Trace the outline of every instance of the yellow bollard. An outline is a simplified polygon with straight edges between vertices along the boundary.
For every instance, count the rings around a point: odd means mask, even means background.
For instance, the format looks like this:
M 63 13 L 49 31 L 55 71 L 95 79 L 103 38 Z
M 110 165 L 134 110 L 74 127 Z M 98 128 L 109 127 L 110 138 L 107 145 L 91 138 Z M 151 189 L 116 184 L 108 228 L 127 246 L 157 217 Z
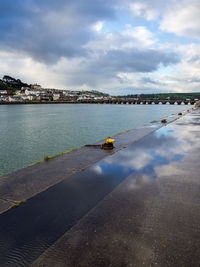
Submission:
M 114 147 L 113 143 L 115 142 L 115 139 L 111 139 L 109 136 L 106 140 L 107 141 L 103 144 L 101 146 L 102 149 L 113 149 Z
M 165 119 L 164 117 L 161 121 L 161 123 L 167 123 L 166 117 Z

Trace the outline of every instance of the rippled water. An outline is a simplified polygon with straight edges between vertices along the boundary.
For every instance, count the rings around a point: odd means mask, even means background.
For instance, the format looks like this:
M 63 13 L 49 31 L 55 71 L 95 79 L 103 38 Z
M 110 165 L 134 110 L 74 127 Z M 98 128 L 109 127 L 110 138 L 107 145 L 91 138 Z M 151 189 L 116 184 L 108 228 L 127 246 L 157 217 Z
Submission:
M 183 105 L 121 105 L 75 104 L 59 104 L 53 105 L 50 104 L 46 105 L 5 105 L 0 106 L 0 175 L 6 174 L 25 167 L 30 164 L 43 159 L 45 156 L 60 153 L 73 148 L 82 146 L 89 143 L 93 143 L 102 139 L 108 136 L 124 130 L 136 128 L 155 120 L 160 120 L 161 118 L 186 109 L 187 107 Z

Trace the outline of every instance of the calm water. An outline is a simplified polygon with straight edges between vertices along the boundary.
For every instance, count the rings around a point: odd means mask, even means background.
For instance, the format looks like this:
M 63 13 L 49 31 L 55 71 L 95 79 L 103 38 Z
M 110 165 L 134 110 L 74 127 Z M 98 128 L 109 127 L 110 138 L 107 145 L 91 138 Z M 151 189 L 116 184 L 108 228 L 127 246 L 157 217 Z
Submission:
M 148 123 L 154 120 L 159 120 L 162 118 L 186 109 L 188 106 L 168 105 L 109 105 L 87 104 L 72 105 L 62 104 L 50 105 L 5 105 L 0 106 L 0 175 L 6 174 L 25 167 L 30 164 L 43 159 L 45 156 L 60 153 L 73 148 L 82 146 L 89 143 L 93 143 L 109 136 L 125 130 L 139 127 Z

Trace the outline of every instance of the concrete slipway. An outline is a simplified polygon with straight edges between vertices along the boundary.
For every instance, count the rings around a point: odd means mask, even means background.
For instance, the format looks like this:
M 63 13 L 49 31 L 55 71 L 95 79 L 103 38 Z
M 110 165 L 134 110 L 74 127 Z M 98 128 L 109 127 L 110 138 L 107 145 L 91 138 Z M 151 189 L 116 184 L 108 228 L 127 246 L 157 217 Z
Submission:
M 175 117 L 170 117 L 173 122 L 163 127 L 158 123 L 136 130 L 131 131 L 117 136 L 116 148 L 114 152 L 109 152 L 86 147 L 54 160 L 25 169 L 2 179 L 0 186 L 0 192 L 2 199 L 0 222 L 0 266 L 7 266 L 39 266 L 184 266 L 200 266 L 200 166 L 199 162 L 200 148 L 200 113 L 198 109 L 174 121 Z M 29 197 L 27 202 L 14 209 L 7 210 L 11 204 Z M 83 164 L 78 167 L 76 162 Z

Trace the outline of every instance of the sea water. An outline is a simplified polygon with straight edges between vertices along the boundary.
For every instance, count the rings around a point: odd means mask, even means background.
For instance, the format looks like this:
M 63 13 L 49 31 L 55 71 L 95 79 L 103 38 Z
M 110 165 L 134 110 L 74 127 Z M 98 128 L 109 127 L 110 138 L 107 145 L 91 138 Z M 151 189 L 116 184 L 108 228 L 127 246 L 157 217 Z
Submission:
M 25 167 L 33 163 L 44 159 L 44 157 L 59 153 L 88 144 L 94 143 L 107 137 L 126 130 L 137 128 L 141 126 L 187 109 L 186 105 L 143 105 L 101 104 L 48 104 L 26 105 L 0 105 L 0 175 L 7 174 Z

